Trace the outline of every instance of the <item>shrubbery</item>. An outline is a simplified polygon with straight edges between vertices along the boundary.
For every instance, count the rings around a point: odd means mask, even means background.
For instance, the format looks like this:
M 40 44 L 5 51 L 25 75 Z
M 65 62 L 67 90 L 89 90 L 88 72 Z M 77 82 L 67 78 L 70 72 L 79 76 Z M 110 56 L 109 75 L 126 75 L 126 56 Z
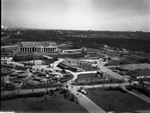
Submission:
M 4 89 L 2 90 L 8 91 L 12 91 L 16 89 L 15 85 L 14 85 L 10 83 L 9 84 L 5 84 Z

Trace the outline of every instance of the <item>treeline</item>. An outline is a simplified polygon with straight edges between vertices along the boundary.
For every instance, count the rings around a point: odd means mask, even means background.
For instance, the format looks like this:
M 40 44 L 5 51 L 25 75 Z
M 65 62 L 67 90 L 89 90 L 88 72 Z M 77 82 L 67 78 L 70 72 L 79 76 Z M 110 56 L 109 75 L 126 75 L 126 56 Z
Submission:
M 11 37 L 6 41 L 2 43 L 1 41 L 2 46 L 3 45 L 9 45 L 21 42 L 22 41 L 53 41 L 61 43 L 64 42 L 69 41 L 73 42 L 73 47 L 76 48 L 84 47 L 95 48 L 99 48 L 102 44 L 106 44 L 106 45 L 115 47 L 120 48 L 125 48 L 129 50 L 138 51 L 143 51 L 149 53 L 150 53 L 150 39 L 147 37 L 150 37 L 150 33 L 140 32 L 121 32 L 95 31 L 90 32 L 86 31 L 80 31 L 54 30 L 29 30 L 25 31 L 21 31 L 22 33 L 22 35 L 11 35 Z M 76 37 L 76 35 L 87 35 L 87 37 L 80 37 Z M 123 37 L 126 36 L 130 38 L 119 38 L 120 37 L 119 36 Z M 114 37 L 119 37 L 117 38 L 111 38 Z M 93 37 L 94 33 L 96 35 Z M 146 39 L 148 40 L 145 40 Z
M 82 46 L 92 48 L 99 48 L 102 44 L 106 44 L 106 45 L 115 47 L 120 48 L 125 48 L 129 50 L 138 51 L 143 51 L 149 53 L 150 53 L 150 40 L 134 39 L 116 39 L 100 38 L 96 38 L 92 39 L 86 38 L 78 39 L 80 38 L 67 38 L 67 40 L 74 42 L 74 46 L 78 46 L 80 47 Z

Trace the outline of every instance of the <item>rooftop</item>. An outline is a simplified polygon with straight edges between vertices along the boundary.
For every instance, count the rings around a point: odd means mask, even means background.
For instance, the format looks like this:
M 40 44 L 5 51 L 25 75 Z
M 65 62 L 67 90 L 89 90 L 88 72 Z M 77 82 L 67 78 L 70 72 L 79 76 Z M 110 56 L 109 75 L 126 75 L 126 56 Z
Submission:
M 45 42 L 21 42 L 21 46 L 24 47 L 31 47 L 44 46 L 53 46 L 57 44 L 54 42 L 47 42 L 43 41 Z

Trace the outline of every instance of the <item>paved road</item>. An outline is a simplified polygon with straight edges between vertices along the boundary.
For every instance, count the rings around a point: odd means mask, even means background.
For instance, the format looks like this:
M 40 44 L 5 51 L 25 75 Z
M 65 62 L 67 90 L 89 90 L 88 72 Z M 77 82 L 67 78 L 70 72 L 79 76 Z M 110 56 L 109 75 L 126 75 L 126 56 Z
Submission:
M 86 96 L 80 93 L 78 94 L 77 95 L 76 91 L 71 91 L 75 94 L 76 92 L 76 97 L 78 98 L 78 102 L 91 113 L 106 113 L 104 110 L 97 105 L 91 100 Z M 75 87 L 75 89 L 76 89 L 76 88 Z
M 105 72 L 109 74 L 111 75 L 109 76 L 112 76 L 117 79 L 120 79 L 121 80 L 125 78 L 125 77 L 120 75 L 120 74 L 114 72 L 110 69 L 108 69 L 108 68 L 101 65 L 101 62 L 98 62 L 98 66 L 100 70 L 101 71 Z M 73 73 L 72 71 L 72 73 L 75 77 L 76 78 L 78 74 L 82 74 L 91 73 L 97 73 L 97 71 L 87 71 L 83 72 L 79 72 Z M 56 61 L 54 64 L 54 68 L 57 68 L 57 65 L 65 59 L 59 59 L 59 61 Z M 69 70 L 68 69 L 68 71 L 69 71 Z M 70 72 L 71 72 L 71 71 L 70 70 Z
M 108 67 L 101 66 L 100 61 L 98 65 L 98 66 L 101 72 L 102 71 L 108 73 L 109 75 L 117 79 L 120 79 L 121 80 L 125 78 L 126 77 L 124 77 L 119 74 L 114 72 L 110 69 L 106 68 Z
M 72 88 L 71 83 L 73 82 L 70 82 L 74 80 L 78 78 L 77 77 L 79 73 L 75 73 L 68 70 L 65 71 L 69 72 L 74 75 L 73 79 L 67 82 L 68 87 L 69 85 L 68 89 L 77 97 L 78 101 L 83 107 L 89 111 L 89 113 L 106 113 L 104 110 L 97 105 L 91 100 L 86 96 L 82 94 L 77 92 L 77 89 L 82 86 L 73 86 Z
M 134 85 L 128 82 L 125 83 L 120 83 L 122 84 L 118 83 L 114 83 L 106 84 L 92 85 L 82 85 L 77 87 L 79 87 L 83 86 L 85 88 L 109 88 L 110 86 L 113 87 L 118 87 L 125 86 Z
M 72 86 L 71 84 L 73 80 L 74 82 L 75 78 L 76 80 L 79 74 L 92 73 L 96 73 L 97 71 L 80 72 L 75 72 L 77 73 L 67 70 L 65 71 L 68 72 L 69 72 L 74 76 L 72 80 L 70 80 L 66 83 L 69 87 L 68 88 L 77 98 L 79 103 L 86 109 L 91 113 L 107 113 L 104 110 L 97 105 L 85 95 L 82 94 L 77 92 L 77 89 L 82 86 Z M 125 83 L 121 84 L 105 84 L 90 86 L 91 85 L 87 85 L 83 86 L 86 88 L 101 87 L 111 87 L 109 86 L 113 87 L 120 86 L 120 85 L 124 87 L 122 88 L 125 88 L 124 86 L 128 85 L 132 85 L 129 83 Z M 104 67 L 99 64 L 99 66 L 101 70 L 106 72 L 115 78 L 119 79 L 123 79 L 124 78 L 120 75 L 111 71 L 112 70 L 105 68 L 107 67 Z M 22 94 L 27 93 L 31 93 L 33 92 L 31 88 L 30 90 L 21 90 L 18 92 L 18 90 L 17 90 L 12 93 L 19 93 Z M 61 60 L 57 61 L 53 64 L 54 67 L 52 68 L 57 69 L 57 65 L 65 59 L 59 59 Z M 41 92 L 45 91 L 45 92 L 47 91 L 46 88 L 43 88 L 39 89 L 34 89 L 34 92 Z M 48 90 L 49 90 L 53 88 L 48 88 Z M 6 92 L 4 93 L 8 93 L 10 92 Z M 140 98 L 139 95 L 138 97 Z M 125 90 L 127 89 L 123 89 Z
M 66 59 L 59 59 L 59 60 L 54 62 L 53 65 L 54 68 L 56 68 L 58 64 L 65 60 Z

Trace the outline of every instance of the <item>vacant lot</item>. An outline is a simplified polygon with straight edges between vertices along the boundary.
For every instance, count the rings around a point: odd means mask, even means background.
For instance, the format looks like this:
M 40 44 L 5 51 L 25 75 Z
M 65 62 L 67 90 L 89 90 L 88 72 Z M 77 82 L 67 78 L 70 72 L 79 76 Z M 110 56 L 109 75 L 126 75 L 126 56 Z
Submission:
M 52 96 L 47 96 L 47 100 L 44 100 L 45 97 L 43 96 L 44 97 L 39 97 L 27 98 L 24 102 L 24 99 L 23 98 L 19 99 L 8 100 L 6 101 L 1 101 L 1 111 L 23 111 L 28 112 L 26 111 L 31 111 L 36 113 L 36 112 L 59 113 L 88 113 L 81 105 L 75 102 L 73 102 L 67 99 L 64 99 L 63 95 L 58 93 L 56 93 L 56 96 L 50 97 Z
M 111 76 L 106 73 L 101 74 L 93 73 L 90 73 L 86 74 L 79 74 L 78 76 L 78 80 L 83 80 L 88 79 L 89 80 L 102 79 L 111 78 L 109 77 Z
M 85 84 L 83 85 L 87 84 L 85 85 L 97 84 L 112 83 L 120 83 L 123 81 L 119 81 L 117 80 L 112 78 L 111 76 L 106 73 L 100 74 L 93 73 L 89 73 L 87 74 L 79 74 L 77 79 L 76 79 L 74 84 L 77 85 L 78 84 L 79 85 L 83 84 L 81 85 Z
M 101 90 L 97 88 L 95 89 L 89 89 L 87 90 L 88 94 L 87 96 L 92 100 L 99 106 L 106 111 L 115 111 L 116 113 L 125 112 L 132 112 L 136 110 L 150 110 L 150 104 L 132 95 L 128 93 L 122 92 L 115 90 L 107 90 L 101 91 Z

